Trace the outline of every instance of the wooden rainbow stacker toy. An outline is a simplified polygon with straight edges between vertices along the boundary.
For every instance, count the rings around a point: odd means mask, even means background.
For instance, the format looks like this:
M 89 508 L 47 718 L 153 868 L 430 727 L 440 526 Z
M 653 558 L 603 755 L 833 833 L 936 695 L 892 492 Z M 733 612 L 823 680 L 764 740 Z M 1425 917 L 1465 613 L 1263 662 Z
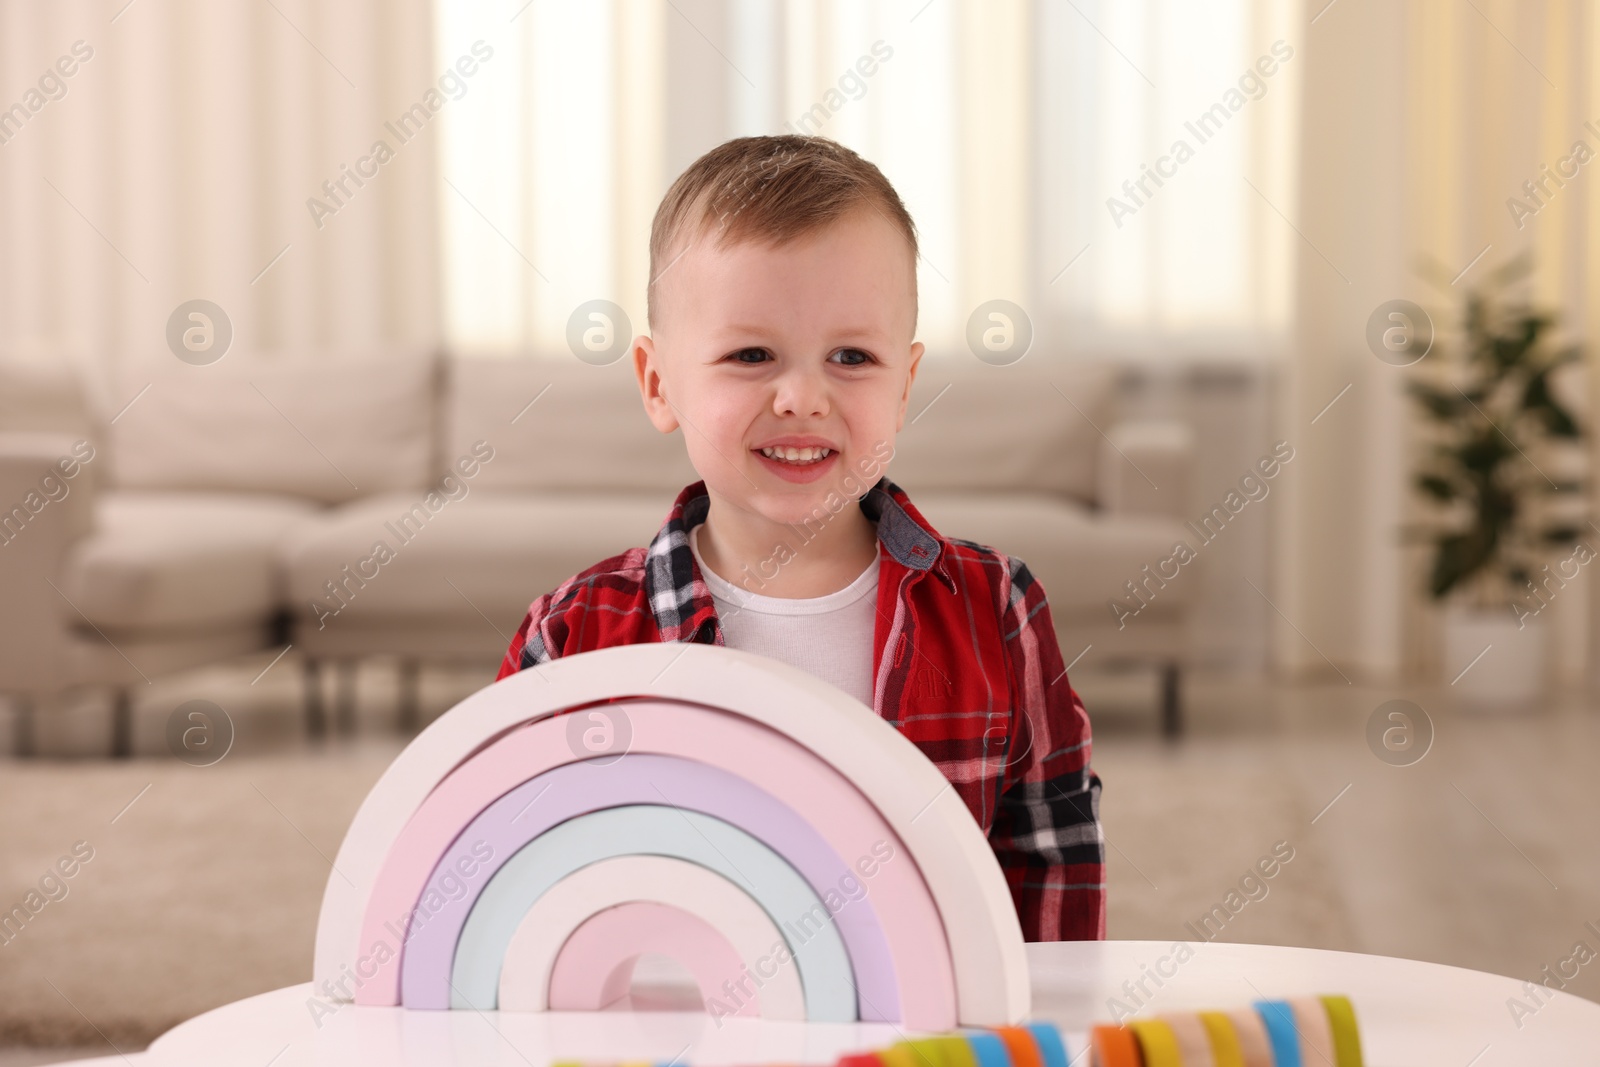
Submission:
M 518 673 L 468 698 L 430 725 L 396 759 L 362 804 L 333 863 L 317 932 L 314 984 L 329 1002 L 422 1010 L 598 1010 L 627 991 L 635 961 L 644 953 L 671 954 L 695 977 L 708 1013 L 790 1021 L 885 1022 L 922 1031 L 1013 1024 L 1029 1013 L 1029 981 L 1020 928 L 999 864 L 963 803 L 918 749 L 864 706 L 817 679 L 769 660 L 710 645 L 609 648 Z

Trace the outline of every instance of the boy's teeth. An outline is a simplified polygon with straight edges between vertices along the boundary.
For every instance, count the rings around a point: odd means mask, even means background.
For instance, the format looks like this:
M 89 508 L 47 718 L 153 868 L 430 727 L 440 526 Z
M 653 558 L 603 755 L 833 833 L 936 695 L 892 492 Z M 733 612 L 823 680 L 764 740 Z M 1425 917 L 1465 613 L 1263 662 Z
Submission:
M 771 459 L 778 459 L 790 462 L 797 462 L 806 463 L 819 461 L 827 457 L 832 450 L 825 448 L 766 447 L 761 449 L 762 454 Z

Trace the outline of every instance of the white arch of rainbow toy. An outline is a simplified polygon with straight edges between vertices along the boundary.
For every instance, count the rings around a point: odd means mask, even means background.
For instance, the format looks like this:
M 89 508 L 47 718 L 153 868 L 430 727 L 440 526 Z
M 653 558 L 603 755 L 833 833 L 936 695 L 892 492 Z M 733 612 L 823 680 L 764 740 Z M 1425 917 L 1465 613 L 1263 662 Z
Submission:
M 717 646 L 649 643 L 590 652 L 518 672 L 471 695 L 428 726 L 393 762 L 358 809 L 328 879 L 317 931 L 314 978 L 319 989 L 358 1004 L 415 1008 L 540 1009 L 586 1005 L 623 987 L 638 954 L 678 945 L 712 1012 L 825 1021 L 886 1021 L 921 1030 L 1017 1024 L 1031 1009 L 1021 930 L 1002 871 L 966 806 L 933 764 L 892 726 L 845 693 L 783 663 Z

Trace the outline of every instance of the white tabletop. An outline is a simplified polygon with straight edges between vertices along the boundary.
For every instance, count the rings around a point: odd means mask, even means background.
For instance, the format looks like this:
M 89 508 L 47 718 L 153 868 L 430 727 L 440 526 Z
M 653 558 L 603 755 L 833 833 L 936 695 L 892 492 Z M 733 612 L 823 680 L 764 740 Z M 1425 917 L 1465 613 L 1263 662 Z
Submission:
M 1028 944 L 1036 1017 L 1061 1025 L 1077 1067 L 1087 1026 L 1112 1020 L 1120 1002 L 1144 1016 L 1173 1011 L 1238 1008 L 1258 999 L 1322 993 L 1346 993 L 1355 1006 L 1368 1066 L 1379 1067 L 1425 1064 L 1483 1067 L 1552 1063 L 1600 1065 L 1600 1005 L 1560 992 L 1530 1000 L 1520 981 L 1481 972 L 1403 959 L 1323 950 L 1213 943 L 1186 943 L 1191 954 L 1180 962 L 1176 944 L 1149 940 Z M 317 1022 L 310 1008 L 312 986 L 304 984 L 253 997 L 201 1015 L 160 1037 L 145 1054 L 80 1062 L 156 1067 L 195 1067 L 229 1063 L 279 1067 L 407 1064 L 541 1067 L 558 1058 L 611 1063 L 627 1060 L 715 1065 L 771 1063 L 830 1064 L 843 1052 L 879 1047 L 905 1036 L 887 1024 L 807 1024 L 724 1019 L 720 1025 L 701 1012 L 520 1013 L 439 1012 L 347 1006 Z M 1541 1007 L 1517 1021 L 1508 1003 L 1516 1000 Z

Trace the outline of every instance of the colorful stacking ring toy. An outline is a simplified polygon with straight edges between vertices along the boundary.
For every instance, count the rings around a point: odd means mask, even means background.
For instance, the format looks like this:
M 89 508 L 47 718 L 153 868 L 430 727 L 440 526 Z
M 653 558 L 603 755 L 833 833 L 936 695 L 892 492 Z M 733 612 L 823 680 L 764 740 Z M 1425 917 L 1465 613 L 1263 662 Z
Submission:
M 884 1049 L 845 1055 L 834 1067 L 1211 1067 L 1284 1067 L 1295 1064 L 1361 1067 L 1363 1060 L 1353 1007 L 1346 996 L 1325 995 L 1258 1001 L 1249 1009 L 1231 1012 L 1172 1013 L 1160 1017 L 1130 1020 L 1126 1025 L 1097 1025 L 1089 1033 L 1090 1060 L 1074 1062 L 1057 1026 L 1042 1022 L 902 1041 Z M 557 1062 L 553 1067 L 597 1067 L 601 1065 Z M 615 1067 L 653 1067 L 648 1063 Z
M 1165 1014 L 1159 1017 L 1134 1019 L 1123 1025 L 1097 1025 L 1088 1033 L 1090 1058 L 1073 1060 L 1057 1026 L 1041 1022 L 900 1042 L 886 1049 L 842 1057 L 835 1067 L 1291 1067 L 1362 1067 L 1363 1059 L 1354 1010 L 1347 996 L 1323 995 L 1258 1001 L 1248 1009 Z

